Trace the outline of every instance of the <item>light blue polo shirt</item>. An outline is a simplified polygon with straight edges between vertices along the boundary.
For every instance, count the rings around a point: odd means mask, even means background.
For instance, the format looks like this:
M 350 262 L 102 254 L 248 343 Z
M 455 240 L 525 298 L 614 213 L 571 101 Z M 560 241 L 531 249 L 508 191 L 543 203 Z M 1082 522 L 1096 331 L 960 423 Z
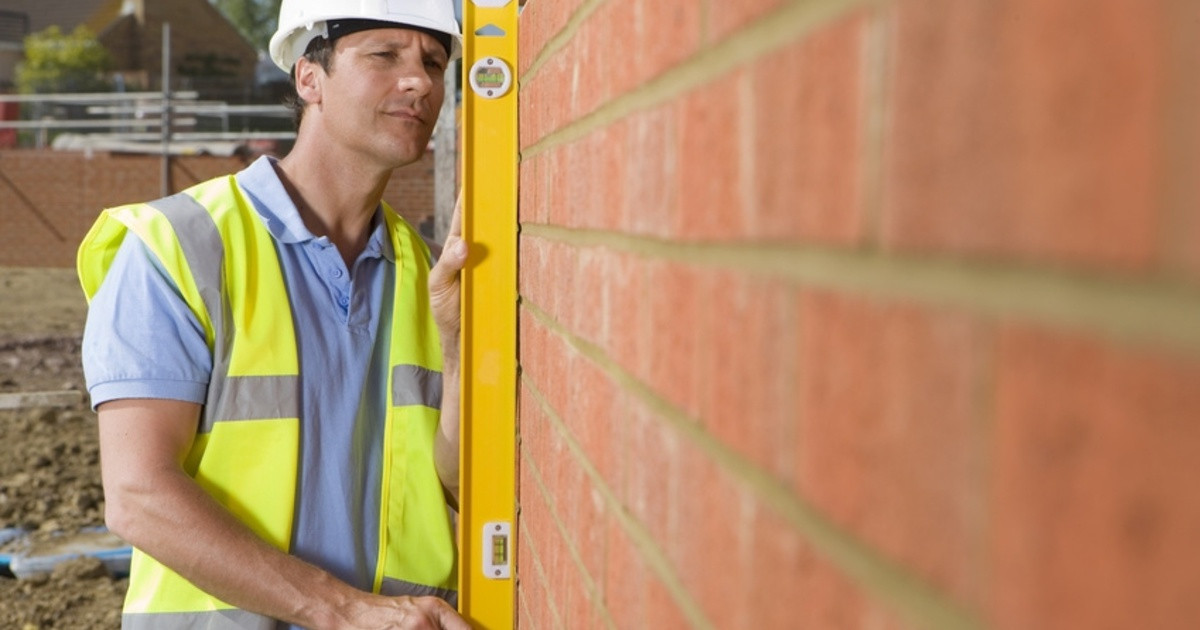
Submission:
M 394 280 L 394 252 L 379 212 L 367 247 L 349 270 L 328 238 L 314 236 L 306 227 L 268 158 L 264 156 L 235 176 L 276 241 L 295 322 L 301 372 L 301 464 L 292 553 L 363 590 L 371 590 L 377 558 L 381 465 L 387 367 Z M 130 234 L 121 246 L 110 271 L 90 304 L 83 342 L 84 371 L 93 406 L 120 398 L 165 398 L 204 404 L 212 363 L 202 328 L 165 272 L 137 237 Z

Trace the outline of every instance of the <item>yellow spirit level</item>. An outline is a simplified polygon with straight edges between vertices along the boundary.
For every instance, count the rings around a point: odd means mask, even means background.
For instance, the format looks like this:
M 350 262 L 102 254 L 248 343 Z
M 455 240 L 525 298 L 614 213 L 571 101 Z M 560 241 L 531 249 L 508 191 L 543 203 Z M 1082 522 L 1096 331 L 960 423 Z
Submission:
M 516 430 L 517 306 L 517 166 L 518 158 L 516 78 L 518 0 L 464 0 L 464 71 L 462 132 L 463 234 L 470 247 L 471 259 L 463 273 L 461 478 L 459 531 L 459 610 L 477 629 L 498 630 L 515 627 L 514 591 Z

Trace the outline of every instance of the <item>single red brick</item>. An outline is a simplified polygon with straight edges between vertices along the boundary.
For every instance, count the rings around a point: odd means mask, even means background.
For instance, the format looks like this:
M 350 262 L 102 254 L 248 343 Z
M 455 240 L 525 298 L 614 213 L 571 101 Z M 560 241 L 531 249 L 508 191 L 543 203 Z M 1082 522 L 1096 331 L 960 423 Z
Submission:
M 707 295 L 722 296 L 707 309 L 702 321 L 703 352 L 699 359 L 702 398 L 701 419 L 710 432 L 724 444 L 782 480 L 791 480 L 794 468 L 793 457 L 796 410 L 789 396 L 798 380 L 795 353 L 789 351 L 796 343 L 795 289 L 781 282 L 756 278 L 729 271 L 717 271 L 707 279 Z
M 627 138 L 628 127 L 623 120 L 589 134 L 587 146 L 590 164 L 584 176 L 588 177 L 592 200 L 585 215 L 577 217 L 579 227 L 610 231 L 625 230 L 626 202 L 623 183 L 626 176 L 629 148 Z
M 580 218 L 588 214 L 592 200 L 590 196 L 591 192 L 588 179 L 589 155 L 582 142 L 578 140 L 567 145 L 562 148 L 562 166 L 565 170 L 560 181 L 565 188 L 564 194 L 561 224 L 574 227 L 578 225 Z
M 571 59 L 572 73 L 572 104 L 571 115 L 573 120 L 578 120 L 590 114 L 608 99 L 609 87 L 605 81 L 609 63 L 608 51 L 612 46 L 612 38 L 607 38 L 609 25 L 603 19 L 604 11 L 594 11 L 584 20 L 568 48 L 562 52 Z
M 674 208 L 679 212 L 671 218 L 670 237 L 674 239 L 721 240 L 738 239 L 746 234 L 750 210 L 742 205 L 742 186 L 746 185 L 741 160 L 740 141 L 745 130 L 737 96 L 743 75 L 735 72 L 696 89 L 683 97 L 680 104 L 679 140 L 680 204 Z
M 581 257 L 585 250 L 573 245 L 562 243 L 554 243 L 554 249 L 557 262 L 555 267 L 552 285 L 558 301 L 558 307 L 550 314 L 555 321 L 565 329 L 565 333 L 576 336 L 580 335 L 579 324 L 581 312 L 590 306 L 578 300 L 576 288 Z
M 865 226 L 863 206 L 864 65 L 863 61 L 864 39 L 869 13 L 861 10 L 771 55 L 770 63 L 755 64 L 752 77 L 753 113 L 753 151 L 747 158 L 752 160 L 754 203 L 743 211 L 753 223 L 753 235 L 772 240 L 813 240 L 844 245 L 860 241 Z
M 1192 77 L 1200 76 L 1200 21 L 1197 17 L 1197 7 L 1191 2 L 1177 1 L 1170 4 L 1171 36 L 1165 46 L 1172 52 L 1173 60 L 1168 95 L 1169 110 L 1163 114 L 1163 123 L 1166 130 L 1165 200 L 1169 211 L 1160 230 L 1167 253 L 1169 272 L 1179 271 L 1195 285 L 1200 283 L 1200 91 Z
M 983 589 L 977 569 L 983 540 L 978 521 L 983 488 L 984 438 L 977 401 L 990 353 L 987 330 L 964 315 L 899 304 L 874 302 L 852 296 L 813 292 L 802 294 L 800 306 L 799 357 L 797 367 L 800 402 L 797 431 L 797 476 L 800 493 L 833 521 L 962 601 L 973 601 Z
M 526 237 L 518 240 L 518 292 L 522 301 L 527 304 L 539 304 L 539 294 L 543 285 L 540 276 L 544 269 L 541 253 L 541 239 Z M 524 356 L 523 350 L 519 356 Z
M 634 0 L 639 6 L 639 13 L 642 18 L 640 26 L 636 31 L 637 39 L 631 43 L 639 49 L 639 63 L 629 68 L 641 81 L 647 81 L 676 66 L 696 53 L 700 48 L 702 9 L 700 0 L 678 0 L 670 2 L 659 0 Z
M 611 257 L 607 252 L 593 248 L 579 250 L 575 258 L 576 263 L 573 269 L 572 296 L 573 302 L 571 326 L 573 334 L 593 344 L 598 344 L 608 336 L 607 328 L 610 321 L 608 317 L 609 309 L 606 302 L 608 297 L 604 290 L 608 275 L 614 267 Z M 619 320 L 613 325 L 622 325 Z
M 541 84 L 542 88 L 538 94 L 540 107 L 544 109 L 542 123 L 539 130 L 541 137 L 545 137 L 571 122 L 570 111 L 570 69 L 567 55 L 557 54 L 548 59 L 534 79 L 533 85 Z
M 596 10 L 597 15 L 608 24 L 608 30 L 600 41 L 609 43 L 599 63 L 607 71 L 602 79 L 609 88 L 609 99 L 615 99 L 630 91 L 639 84 L 639 73 L 631 71 L 642 63 L 639 43 L 644 36 L 645 22 L 642 15 L 643 4 L 639 2 L 611 2 L 601 4 Z
M 681 191 L 679 163 L 680 158 L 677 154 L 679 131 L 679 105 L 673 101 L 656 108 L 631 115 L 629 122 L 629 151 L 625 198 L 629 203 L 629 223 L 626 231 L 647 235 L 666 237 L 671 235 L 671 217 L 678 217 Z
M 1200 587 L 1200 549 L 1194 537 L 1200 529 L 1200 500 L 1191 483 L 1200 476 L 1200 423 L 1196 422 L 1200 401 L 1200 361 L 1164 351 L 1115 346 L 1103 341 L 1060 331 L 1012 326 L 1001 337 L 996 384 L 996 446 L 992 514 L 993 618 L 1001 628 L 1192 628 L 1200 624 L 1200 604 L 1193 595 Z
M 544 188 L 544 180 L 540 167 L 540 161 L 537 155 L 521 159 L 518 169 L 518 223 L 545 223 L 544 219 L 540 215 L 545 211 L 540 194 Z
M 518 142 L 522 151 L 538 142 L 545 134 L 545 107 L 518 107 Z M 543 95 L 546 89 L 546 82 L 540 77 L 536 77 L 519 85 L 519 101 L 524 102 L 544 102 Z M 464 130 L 460 128 L 458 133 L 462 134 Z
M 675 263 L 647 262 L 651 290 L 650 303 L 650 329 L 656 335 L 651 341 L 654 347 L 662 350 L 650 353 L 648 371 L 642 377 L 658 394 L 693 417 L 698 417 L 700 393 L 697 380 L 698 372 L 697 361 L 705 340 L 699 338 L 699 320 L 710 306 L 711 296 L 703 292 L 703 272 Z
M 898 250 L 943 252 L 1137 271 L 1155 262 L 1163 130 L 1161 124 L 1166 66 L 1164 2 L 1071 0 L 964 3 L 949 0 L 912 0 L 895 4 L 888 128 L 886 143 L 883 230 L 887 246 Z
M 589 134 L 578 142 L 581 155 L 582 170 L 578 172 L 582 188 L 585 192 L 586 198 L 575 205 L 576 210 L 572 226 L 584 229 L 603 229 L 606 215 L 606 207 L 610 202 L 610 191 L 604 187 L 603 176 L 605 147 L 604 142 L 605 136 L 603 128 Z
M 602 343 L 608 357 L 618 364 L 625 371 L 632 374 L 644 374 L 648 372 L 649 341 L 649 303 L 651 292 L 646 266 L 643 259 L 625 253 L 613 253 L 612 272 L 606 277 L 605 302 L 609 310 L 606 315 L 609 321 L 607 329 L 608 336 Z
M 567 217 L 570 209 L 567 202 L 567 186 L 568 174 L 565 167 L 566 159 L 564 147 L 559 146 L 552 149 L 543 154 L 545 162 L 544 167 L 546 192 L 545 199 L 546 208 L 545 222 L 552 225 L 565 225 L 569 224 Z
M 571 293 L 566 285 L 570 282 L 571 259 L 572 249 L 558 242 L 547 240 L 542 247 L 544 267 L 540 275 L 543 285 L 539 294 L 542 300 L 537 306 L 552 320 L 560 322 L 566 320 L 571 306 Z

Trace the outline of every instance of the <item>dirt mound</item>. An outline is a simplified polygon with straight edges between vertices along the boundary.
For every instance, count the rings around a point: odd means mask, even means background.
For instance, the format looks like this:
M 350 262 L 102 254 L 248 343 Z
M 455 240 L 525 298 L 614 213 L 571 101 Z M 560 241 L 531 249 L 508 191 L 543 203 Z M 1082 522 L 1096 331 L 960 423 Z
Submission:
M 99 469 L 99 447 L 94 415 L 83 396 L 66 408 L 0 409 L 0 529 L 15 527 L 31 531 L 32 541 L 63 540 L 89 535 L 81 531 L 103 525 L 103 497 Z M 84 381 L 79 357 L 85 304 L 72 270 L 0 269 L 0 396 L 32 392 L 84 391 Z M 100 560 L 79 557 L 55 568 L 54 573 L 20 580 L 0 577 L 0 629 L 43 630 L 55 628 L 119 629 L 121 604 L 128 581 L 111 577 Z
M 84 385 L 81 367 L 78 360 L 81 341 L 80 337 L 40 336 L 27 334 L 5 339 L 0 337 L 0 392 L 77 390 L 82 392 Z
M 120 627 L 120 604 L 127 586 L 127 580 L 114 580 L 99 559 L 81 557 L 58 565 L 52 573 L 23 580 L 0 579 L 0 627 L 21 630 L 42 630 L 54 628 L 95 629 Z
M 10 527 L 42 532 L 71 531 L 103 523 L 103 493 L 98 472 L 99 448 L 93 414 L 70 410 L 45 409 L 34 411 L 0 410 L 0 529 Z

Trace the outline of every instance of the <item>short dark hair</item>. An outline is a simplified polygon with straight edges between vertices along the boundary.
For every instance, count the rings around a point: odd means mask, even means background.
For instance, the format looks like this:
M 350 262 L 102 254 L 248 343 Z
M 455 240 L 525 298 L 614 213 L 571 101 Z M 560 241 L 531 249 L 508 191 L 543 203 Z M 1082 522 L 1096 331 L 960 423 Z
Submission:
M 333 57 L 334 45 L 330 38 L 322 37 L 316 37 L 308 45 L 303 56 L 309 62 L 319 64 L 327 74 L 331 72 L 333 67 Z M 285 98 L 285 105 L 291 108 L 294 125 L 298 129 L 302 119 L 307 102 L 300 97 L 296 88 L 296 81 L 295 66 L 291 73 L 291 81 L 292 93 Z

